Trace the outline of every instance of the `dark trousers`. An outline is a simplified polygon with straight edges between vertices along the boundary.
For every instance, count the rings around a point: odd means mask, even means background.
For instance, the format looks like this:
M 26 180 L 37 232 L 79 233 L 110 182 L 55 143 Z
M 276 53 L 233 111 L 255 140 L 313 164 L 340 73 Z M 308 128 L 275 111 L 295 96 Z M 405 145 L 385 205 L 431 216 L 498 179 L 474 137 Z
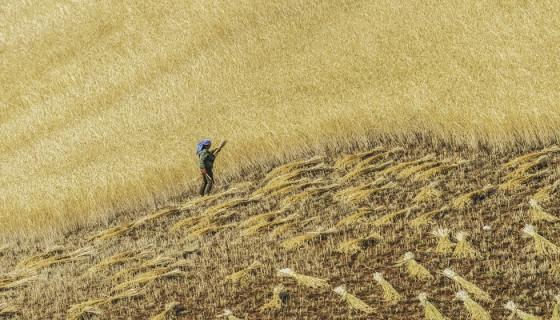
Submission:
M 210 192 L 213 186 L 214 178 L 212 169 L 207 169 L 207 174 L 201 174 L 202 180 L 201 187 L 200 185 L 199 193 L 201 196 L 208 195 Z

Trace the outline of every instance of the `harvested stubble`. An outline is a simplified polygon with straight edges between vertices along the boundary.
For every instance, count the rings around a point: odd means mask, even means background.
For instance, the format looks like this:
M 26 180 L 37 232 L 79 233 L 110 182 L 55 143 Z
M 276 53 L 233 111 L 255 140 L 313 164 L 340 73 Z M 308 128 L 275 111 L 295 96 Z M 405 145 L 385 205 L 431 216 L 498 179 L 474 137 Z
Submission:
M 150 319 L 151 320 L 175 320 L 179 318 L 177 317 L 187 310 L 179 303 L 180 302 L 174 301 L 169 303 L 165 306 L 165 310 Z
M 340 200 L 348 202 L 358 202 L 367 198 L 373 194 L 380 191 L 389 189 L 394 187 L 395 185 L 391 183 L 388 184 L 383 187 L 380 186 L 387 183 L 387 179 L 381 178 L 371 183 L 362 185 L 354 187 L 350 187 L 337 192 L 335 197 Z
M 524 177 L 528 172 L 534 169 L 539 168 L 548 163 L 550 159 L 548 155 L 542 155 L 536 159 L 522 164 L 520 165 L 514 170 L 506 175 L 505 180 L 514 180 L 518 178 Z
M 530 217 L 533 222 L 543 221 L 548 222 L 556 222 L 560 219 L 557 217 L 547 212 L 540 206 L 536 200 L 532 199 L 529 202 L 530 205 L 529 214 Z
M 254 192 L 258 195 L 266 194 L 267 192 L 274 191 L 275 187 L 289 181 L 293 181 L 296 179 L 302 180 L 306 178 L 304 176 L 313 174 L 318 173 L 323 173 L 332 172 L 334 169 L 322 163 L 313 167 L 296 169 L 279 176 L 277 176 L 269 180 L 264 186 Z
M 406 266 L 407 273 L 411 278 L 419 280 L 428 280 L 433 279 L 432 274 L 423 266 L 416 261 L 413 252 L 406 252 L 401 259 L 397 261 L 396 266 Z
M 490 302 L 491 298 L 489 294 L 485 291 L 479 288 L 479 287 L 460 276 L 451 269 L 448 268 L 443 271 L 443 275 L 455 282 L 461 289 L 471 294 L 475 298 L 482 301 Z
M 181 220 L 180 220 L 171 226 L 170 231 L 172 232 L 176 232 L 183 228 L 188 228 L 192 227 L 197 224 L 203 219 L 202 215 L 198 216 L 193 216 L 185 218 Z
M 412 179 L 412 180 L 417 182 L 421 181 L 425 181 L 437 175 L 446 173 L 453 169 L 457 168 L 468 163 L 470 161 L 464 160 L 460 160 L 456 163 L 450 164 L 443 164 L 439 166 L 420 172 L 416 173 Z
M 503 191 L 510 191 L 508 192 L 514 191 L 524 184 L 527 184 L 532 181 L 541 178 L 545 176 L 548 172 L 547 170 L 543 170 L 538 172 L 530 174 L 527 174 L 523 176 L 517 177 L 513 179 L 509 180 L 507 180 L 499 185 L 499 189 Z
M 132 279 L 119 284 L 112 288 L 111 292 L 113 293 L 136 287 L 145 285 L 154 281 L 162 279 L 173 279 L 186 277 L 186 273 L 178 269 L 169 270 L 168 268 L 160 268 L 142 273 L 137 275 Z
M 460 258 L 476 258 L 481 256 L 480 252 L 471 246 L 471 245 L 467 240 L 468 232 L 457 232 L 455 235 L 455 239 L 458 241 L 453 252 L 453 257 Z
M 444 254 L 449 254 L 453 252 L 454 245 L 449 238 L 450 233 L 449 229 L 438 227 L 431 231 L 431 234 L 437 238 L 438 240 L 437 245 L 434 251 L 437 253 Z
M 224 309 L 223 313 L 217 316 L 219 318 L 224 318 L 227 320 L 243 320 L 233 315 L 233 312 L 229 309 Z
M 504 308 L 510 311 L 511 313 L 510 317 L 507 319 L 513 319 L 517 318 L 521 320 L 542 320 L 542 318 L 525 312 L 519 309 L 516 304 L 512 301 L 508 301 L 504 306 Z
M 437 167 L 442 165 L 443 164 L 439 161 L 428 161 L 428 162 L 416 165 L 415 165 L 405 168 L 396 174 L 396 177 L 400 179 L 406 179 L 410 178 L 415 175 Z
M 296 249 L 301 246 L 305 243 L 314 240 L 319 239 L 325 236 L 334 234 L 339 231 L 333 228 L 329 228 L 331 229 L 313 231 L 284 240 L 280 245 L 284 248 L 290 250 Z
M 287 174 L 296 169 L 301 169 L 299 168 L 310 166 L 314 166 L 324 162 L 325 158 L 321 156 L 317 156 L 312 158 L 303 160 L 296 161 L 279 166 L 270 171 L 264 178 L 265 183 L 273 178 Z
M 260 309 L 261 312 L 264 312 L 280 310 L 285 304 L 288 298 L 288 294 L 284 286 L 280 284 L 281 285 L 278 285 L 273 288 L 272 297 L 269 301 L 264 304 Z
M 323 183 L 319 183 L 319 186 L 313 186 L 308 188 L 301 192 L 287 197 L 281 200 L 281 208 L 287 208 L 292 206 L 297 203 L 301 203 L 307 200 L 333 190 L 340 187 L 340 184 L 336 183 L 324 186 L 320 185 Z M 306 185 L 302 187 L 307 187 Z
M 272 235 L 274 236 L 280 233 L 279 228 L 284 225 L 284 226 L 295 222 L 300 216 L 297 212 L 293 214 L 288 216 L 280 219 L 276 218 L 271 221 L 261 221 L 256 223 L 245 229 L 241 233 L 245 236 L 251 236 L 264 230 L 273 227 L 278 227 Z
M 456 209 L 464 209 L 470 207 L 477 201 L 481 200 L 497 190 L 496 186 L 488 185 L 481 189 L 470 192 L 462 195 L 453 200 L 452 207 Z
M 103 314 L 99 307 L 106 304 L 119 301 L 121 300 L 137 298 L 142 296 L 146 293 L 137 289 L 130 289 L 106 298 L 103 298 L 90 300 L 77 304 L 72 305 L 67 314 L 66 320 L 77 320 L 92 319 Z
M 359 208 L 354 212 L 338 221 L 336 224 L 337 227 L 341 227 L 346 226 L 353 225 L 357 223 L 364 218 L 365 218 L 379 209 L 374 210 L 370 208 Z
M 390 213 L 382 216 L 369 223 L 369 225 L 375 227 L 379 227 L 387 225 L 392 223 L 394 219 L 398 217 L 403 215 L 407 215 L 414 210 L 418 209 L 417 208 L 416 206 L 412 206 L 414 207 L 407 208 Z
M 285 268 L 283 269 L 279 269 L 278 272 L 279 276 L 291 277 L 295 279 L 297 283 L 303 286 L 316 289 L 322 288 L 326 288 L 331 287 L 326 280 L 310 276 L 299 274 L 295 272 L 290 268 Z
M 147 215 L 136 220 L 132 223 L 132 227 L 135 228 L 143 225 L 151 221 L 156 219 L 174 214 L 181 212 L 178 208 L 174 207 L 167 207 L 158 210 L 154 213 L 149 215 Z
M 522 231 L 529 236 L 533 238 L 533 244 L 535 252 L 538 256 L 550 257 L 554 257 L 560 255 L 560 247 L 559 247 L 538 233 L 532 225 L 525 225 Z
M 443 214 L 449 211 L 449 207 L 448 206 L 444 206 L 444 207 L 425 213 L 422 214 L 412 220 L 409 221 L 408 224 L 413 227 L 419 228 L 429 224 L 431 223 L 433 218 L 438 215 Z
M 119 271 L 112 276 L 112 280 L 117 280 L 139 273 L 143 272 L 150 269 L 156 268 L 167 267 L 173 264 L 176 261 L 172 257 L 164 256 L 160 255 L 141 264 L 127 269 L 123 269 Z
M 207 209 L 204 215 L 209 216 L 213 216 L 221 214 L 227 210 L 235 208 L 257 202 L 261 200 L 261 196 L 254 196 L 249 198 L 238 198 L 232 199 L 226 202 L 218 204 Z
M 190 209 L 198 206 L 204 203 L 210 203 L 223 197 L 236 194 L 244 191 L 247 186 L 239 186 L 241 187 L 236 187 L 228 189 L 222 192 L 210 195 L 194 198 L 178 206 L 177 209 L 181 211 Z
M 420 190 L 413 200 L 414 203 L 430 203 L 439 202 L 442 200 L 443 196 L 443 192 L 442 192 L 436 188 L 436 184 L 431 184 L 429 185 L 424 187 L 420 189 Z
M 383 298 L 385 302 L 392 303 L 396 303 L 402 299 L 402 297 L 390 283 L 385 279 L 384 278 L 382 274 L 378 272 L 377 272 L 373 274 L 373 279 L 381 286 L 383 293 Z
M 442 314 L 431 302 L 427 300 L 427 294 L 425 293 L 420 293 L 418 296 L 419 302 L 420 300 L 420 305 L 424 307 L 424 318 L 427 320 L 450 320 Z
M 456 293 L 455 297 L 463 302 L 464 305 L 470 316 L 471 320 L 491 320 L 490 314 L 480 305 L 476 301 L 472 300 L 467 292 L 461 290 Z
M 19 262 L 15 269 L 31 269 L 40 270 L 47 267 L 59 264 L 74 262 L 80 261 L 95 256 L 96 250 L 92 247 L 85 247 L 76 250 L 67 254 L 59 253 L 51 255 L 42 258 L 39 256 L 33 257 L 30 259 Z
M 555 302 L 553 310 L 553 312 L 551 320 L 560 320 L 560 295 L 556 295 L 554 298 Z
M 542 203 L 546 203 L 550 201 L 553 197 L 554 194 L 558 192 L 560 185 L 560 180 L 557 180 L 551 185 L 546 186 L 540 189 L 533 195 L 533 199 L 538 202 Z
M 257 261 L 254 261 L 251 265 L 243 269 L 225 277 L 225 280 L 238 285 L 244 285 L 248 283 L 250 279 L 254 276 L 257 270 L 260 269 L 264 268 L 264 266 L 261 262 Z
M 371 150 L 363 152 L 356 154 L 352 154 L 346 155 L 342 157 L 335 162 L 334 167 L 340 170 L 344 170 L 345 169 L 376 154 L 383 152 L 387 149 L 381 146 Z
M 336 288 L 332 290 L 337 294 L 340 295 L 342 299 L 346 302 L 351 309 L 359 311 L 364 313 L 369 314 L 373 313 L 375 311 L 373 308 L 363 301 L 355 296 L 347 292 L 344 285 L 336 287 Z
M 382 238 L 379 234 L 375 232 L 371 232 L 369 235 L 362 237 L 354 239 L 347 240 L 339 244 L 336 250 L 337 252 L 345 254 L 352 254 L 350 255 L 356 254 L 364 250 L 369 244 L 373 242 L 382 240 Z
M 393 175 L 397 174 L 405 169 L 415 166 L 423 164 L 427 162 L 431 162 L 435 159 L 435 155 L 431 154 L 429 154 L 420 159 L 413 160 L 406 162 L 399 163 L 394 166 L 388 168 L 381 171 L 381 174 L 386 175 Z
M 245 228 L 265 222 L 269 222 L 273 220 L 284 213 L 284 210 L 274 210 L 276 211 L 272 211 L 263 213 L 248 217 L 248 218 L 243 221 L 240 222 L 239 225 L 240 228 Z
M 275 194 L 280 194 L 284 189 L 288 189 L 290 191 L 297 190 L 299 186 L 303 185 L 310 182 L 310 179 L 305 178 L 298 180 L 280 180 L 273 184 L 268 184 L 260 188 L 253 192 L 253 196 L 259 197 L 264 196 L 269 196 L 274 193 Z M 283 193 L 287 193 L 285 190 Z
M 505 169 L 521 165 L 528 162 L 533 161 L 538 158 L 545 155 L 553 153 L 560 152 L 560 147 L 556 146 L 551 146 L 540 151 L 534 152 L 517 157 L 507 162 L 507 163 L 501 166 Z
M 26 286 L 31 283 L 37 281 L 38 279 L 37 269 L 24 268 L 18 268 L 6 274 L 0 275 L 0 291 L 15 289 Z
M 19 308 L 14 305 L 2 302 L 0 302 L 0 317 L 4 317 L 8 318 L 14 316 L 19 313 Z
M 96 273 L 101 271 L 105 269 L 108 269 L 114 266 L 120 265 L 145 259 L 151 256 L 151 252 L 144 250 L 133 250 L 130 251 L 119 253 L 107 258 L 102 260 L 98 263 L 89 268 L 87 272 L 91 274 L 92 273 Z
M 133 228 L 134 223 L 130 222 L 132 223 L 127 223 L 114 227 L 104 230 L 93 236 L 88 239 L 90 241 L 102 241 L 110 239 L 116 237 L 129 231 Z
M 325 181 L 321 179 L 315 180 L 313 181 L 305 179 L 306 180 L 301 180 L 299 183 L 295 184 L 282 188 L 279 189 L 269 193 L 267 197 L 283 197 L 291 193 L 304 191 L 306 188 L 319 187 L 324 185 Z
M 393 160 L 388 160 L 380 164 L 376 163 L 359 165 L 357 166 L 342 177 L 342 181 L 349 182 L 356 178 L 365 176 L 372 173 L 379 172 L 388 168 L 395 163 Z

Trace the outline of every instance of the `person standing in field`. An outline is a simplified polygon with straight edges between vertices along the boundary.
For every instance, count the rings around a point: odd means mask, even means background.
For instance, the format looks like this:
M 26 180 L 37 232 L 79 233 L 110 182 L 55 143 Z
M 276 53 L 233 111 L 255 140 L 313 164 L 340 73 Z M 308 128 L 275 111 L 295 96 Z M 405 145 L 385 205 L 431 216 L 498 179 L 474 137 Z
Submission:
M 210 150 L 211 144 L 212 144 L 211 140 L 205 139 L 200 141 L 197 145 L 197 154 L 199 158 L 199 166 L 201 174 L 202 179 L 202 183 L 200 187 L 199 192 L 200 196 L 208 195 L 211 191 L 214 183 L 213 166 L 215 159 L 217 155 L 225 145 L 226 141 L 222 142 L 219 147 L 213 150 Z

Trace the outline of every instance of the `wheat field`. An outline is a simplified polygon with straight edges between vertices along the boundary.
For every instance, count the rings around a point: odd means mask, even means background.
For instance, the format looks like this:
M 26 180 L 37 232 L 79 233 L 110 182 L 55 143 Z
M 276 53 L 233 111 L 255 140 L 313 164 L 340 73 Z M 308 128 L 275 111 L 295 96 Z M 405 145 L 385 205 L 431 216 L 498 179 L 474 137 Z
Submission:
M 107 224 L 116 213 L 132 211 L 147 212 L 179 198 L 198 179 L 193 145 L 202 137 L 231 141 L 218 162 L 218 175 L 223 183 L 296 157 L 322 151 L 361 149 L 381 141 L 506 152 L 538 148 L 558 142 L 560 119 L 558 111 L 560 67 L 559 26 L 560 4 L 554 1 L 498 0 L 481 2 L 459 1 L 274 1 L 252 0 L 226 1 L 100 1 L 4 0 L 0 6 L 0 169 L 0 234 L 4 239 L 31 238 L 55 239 L 57 234 L 86 225 Z

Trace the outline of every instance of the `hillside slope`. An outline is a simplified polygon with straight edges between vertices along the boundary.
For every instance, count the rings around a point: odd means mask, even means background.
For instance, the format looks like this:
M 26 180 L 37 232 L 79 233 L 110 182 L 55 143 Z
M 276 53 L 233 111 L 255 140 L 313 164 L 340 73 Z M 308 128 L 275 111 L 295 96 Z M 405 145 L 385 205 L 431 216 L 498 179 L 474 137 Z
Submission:
M 13 312 L 13 319 L 81 319 L 136 319 L 147 319 L 163 311 L 166 304 L 175 301 L 182 305 L 178 319 L 212 319 L 230 309 L 235 317 L 250 319 L 422 319 L 424 308 L 416 297 L 424 291 L 430 303 L 451 319 L 469 319 L 468 314 L 461 301 L 454 298 L 461 280 L 444 271 L 447 267 L 471 283 L 463 286 L 474 300 L 492 315 L 492 319 L 505 319 L 510 314 L 503 306 L 509 300 L 515 301 L 520 310 L 549 318 L 554 307 L 558 283 L 560 232 L 558 226 L 560 203 L 557 196 L 559 176 L 560 148 L 553 147 L 514 157 L 501 157 L 480 153 L 433 152 L 427 149 L 381 146 L 349 155 L 320 155 L 280 166 L 265 175 L 257 174 L 235 184 L 225 185 L 207 198 L 189 198 L 145 216 L 122 215 L 108 226 L 82 229 L 61 239 L 55 247 L 20 245 L 0 249 L 0 316 Z M 359 310 L 353 310 L 333 289 L 340 285 L 371 308 L 354 303 Z M 278 310 L 262 309 L 273 296 L 273 289 L 281 283 L 283 287 Z M 548 242 L 522 231 L 526 224 L 531 224 Z M 396 266 L 408 251 L 424 269 L 406 259 Z M 280 271 L 290 267 L 297 275 Z M 535 247 L 534 241 L 545 243 L 543 247 Z M 318 279 L 303 278 L 298 275 L 312 276 Z

